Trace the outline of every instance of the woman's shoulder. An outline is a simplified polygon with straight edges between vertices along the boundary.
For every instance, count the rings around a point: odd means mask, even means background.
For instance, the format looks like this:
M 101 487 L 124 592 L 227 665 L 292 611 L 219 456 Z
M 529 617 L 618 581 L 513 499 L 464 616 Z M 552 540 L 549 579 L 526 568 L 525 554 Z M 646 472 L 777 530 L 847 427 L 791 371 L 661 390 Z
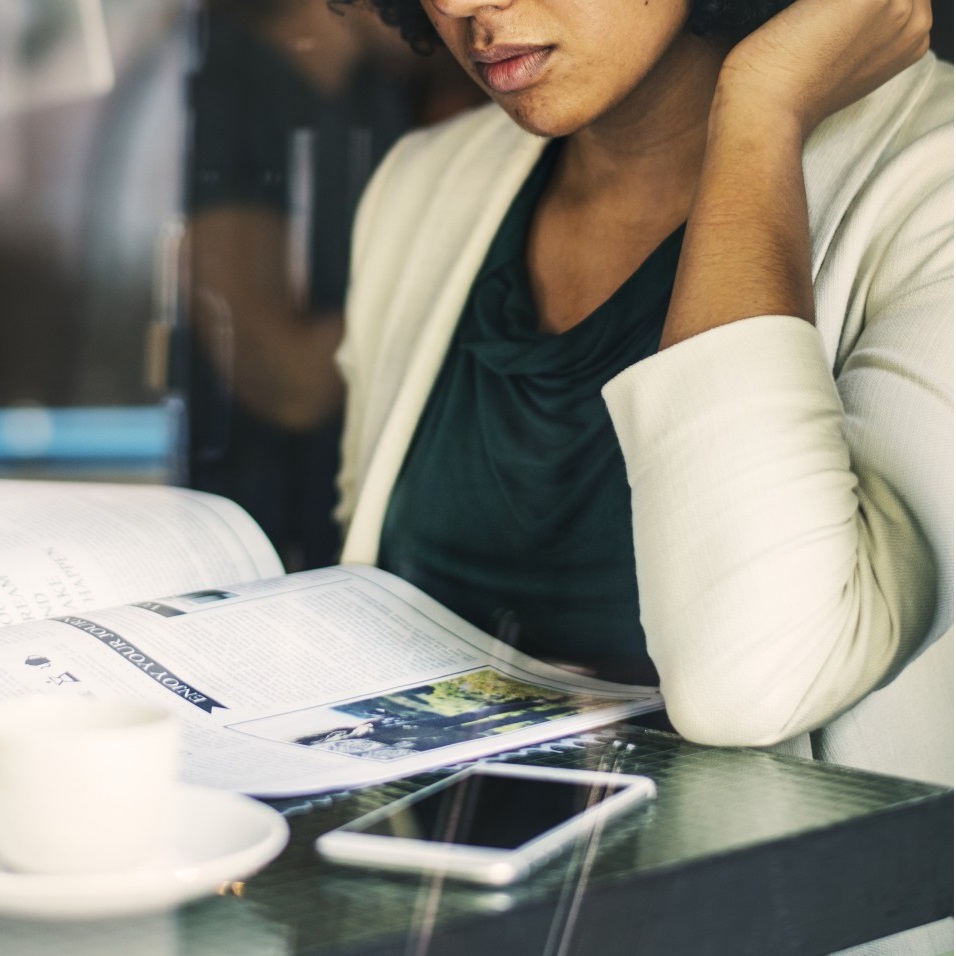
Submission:
M 467 109 L 433 125 L 410 132 L 403 137 L 396 149 L 405 164 L 423 164 L 434 166 L 446 162 L 449 157 L 484 152 L 492 142 L 498 150 L 505 153 L 534 138 L 515 124 L 499 106 L 489 103 Z
M 815 262 L 820 263 L 839 246 L 841 261 L 861 258 L 914 217 L 937 228 L 952 224 L 952 205 L 940 199 L 953 180 L 953 66 L 929 54 L 863 99 L 827 119 L 809 139 L 804 156 L 804 169 Z M 849 228 L 855 221 L 860 228 Z
M 515 190 L 546 142 L 520 129 L 496 104 L 488 104 L 463 112 L 436 125 L 414 131 L 401 138 L 378 167 L 364 195 L 357 220 L 355 249 L 359 254 L 376 242 L 377 224 L 387 223 L 388 242 L 399 246 L 420 232 L 425 222 L 446 234 L 456 222 L 464 232 L 493 196 L 506 195 Z
M 927 148 L 928 169 L 953 163 L 936 145 L 941 137 L 951 136 L 953 125 L 953 66 L 929 53 L 918 62 L 867 96 L 826 120 L 812 135 L 807 146 L 805 161 L 809 189 L 813 190 L 854 180 L 867 180 L 901 153 L 914 149 Z
M 463 198 L 465 191 L 477 189 L 493 189 L 505 170 L 523 156 L 537 155 L 545 141 L 522 130 L 496 104 L 490 103 L 466 110 L 437 124 L 410 132 L 401 138 L 379 166 L 377 187 L 383 193 L 400 194 L 410 201 L 422 203 L 439 192 L 454 205 L 455 194 Z

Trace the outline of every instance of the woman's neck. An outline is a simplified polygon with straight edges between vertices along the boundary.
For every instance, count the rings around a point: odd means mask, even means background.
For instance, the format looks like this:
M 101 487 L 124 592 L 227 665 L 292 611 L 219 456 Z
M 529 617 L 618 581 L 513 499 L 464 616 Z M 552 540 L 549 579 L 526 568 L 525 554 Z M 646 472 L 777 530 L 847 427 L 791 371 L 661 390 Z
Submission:
M 572 201 L 601 203 L 602 199 L 619 209 L 639 204 L 648 212 L 667 217 L 667 210 L 689 205 L 701 166 L 711 103 L 726 49 L 688 33 L 679 39 L 655 68 L 629 96 L 600 119 L 569 137 L 552 185 Z
M 526 247 L 526 260 L 541 330 L 560 333 L 574 326 L 608 298 L 666 237 L 686 220 L 701 169 L 710 108 L 723 51 L 693 36 L 683 37 L 629 97 L 600 119 L 567 139 L 533 215 Z

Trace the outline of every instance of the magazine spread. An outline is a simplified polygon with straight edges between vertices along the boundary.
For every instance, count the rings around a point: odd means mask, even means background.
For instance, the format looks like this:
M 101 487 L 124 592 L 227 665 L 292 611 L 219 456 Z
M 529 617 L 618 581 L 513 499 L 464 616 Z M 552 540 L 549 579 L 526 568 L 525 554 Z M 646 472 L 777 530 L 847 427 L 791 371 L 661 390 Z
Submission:
M 291 796 L 367 785 L 571 734 L 662 705 L 657 690 L 590 679 L 534 660 L 485 634 L 401 579 L 372 567 L 342 566 L 285 575 L 265 537 L 244 512 L 219 498 L 171 488 L 63 486 L 2 482 L 0 490 L 0 616 L 0 697 L 36 691 L 148 697 L 177 713 L 183 729 L 183 781 L 264 796 Z M 32 534 L 24 528 L 31 506 L 44 513 Z M 102 596 L 127 603 L 102 609 Z M 22 495 L 26 508 L 12 505 Z
M 245 581 L 282 574 L 283 567 L 266 535 L 243 509 L 225 498 L 175 487 L 72 482 L 0 480 L 0 625 L 20 623 L 67 610 L 76 612 L 229 581 Z

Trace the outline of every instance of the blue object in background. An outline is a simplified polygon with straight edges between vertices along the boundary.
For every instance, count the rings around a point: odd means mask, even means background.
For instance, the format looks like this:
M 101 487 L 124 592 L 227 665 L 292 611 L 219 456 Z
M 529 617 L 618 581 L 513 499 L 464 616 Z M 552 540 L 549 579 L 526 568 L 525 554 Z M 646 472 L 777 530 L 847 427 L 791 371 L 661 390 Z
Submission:
M 148 406 L 46 408 L 33 406 L 0 409 L 0 470 L 9 471 L 11 467 L 30 464 L 61 468 L 99 467 L 154 471 L 167 468 L 176 445 L 177 416 L 174 409 L 168 404 Z

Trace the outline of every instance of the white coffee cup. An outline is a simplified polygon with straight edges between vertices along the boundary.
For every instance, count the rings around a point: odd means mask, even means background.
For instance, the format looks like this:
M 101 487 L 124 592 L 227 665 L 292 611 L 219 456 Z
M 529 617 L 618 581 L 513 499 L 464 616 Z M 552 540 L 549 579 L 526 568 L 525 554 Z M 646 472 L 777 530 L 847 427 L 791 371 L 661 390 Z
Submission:
M 0 862 L 10 868 L 27 872 L 68 874 L 102 872 L 132 866 L 159 852 L 168 840 L 178 767 L 178 726 L 174 717 L 163 708 L 133 700 L 96 698 L 84 695 L 41 694 L 19 697 L 0 703 Z

